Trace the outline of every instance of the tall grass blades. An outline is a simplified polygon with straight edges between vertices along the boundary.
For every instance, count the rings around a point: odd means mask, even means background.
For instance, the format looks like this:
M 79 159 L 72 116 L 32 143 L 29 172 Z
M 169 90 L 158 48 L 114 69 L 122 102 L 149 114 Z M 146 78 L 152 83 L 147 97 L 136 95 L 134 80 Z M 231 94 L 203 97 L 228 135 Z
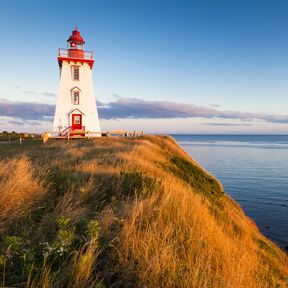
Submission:
M 288 287 L 288 274 L 287 255 L 259 232 L 254 222 L 245 215 L 238 204 L 225 194 L 220 182 L 205 171 L 179 147 L 170 136 L 146 136 L 132 139 L 114 137 L 80 141 L 51 141 L 43 145 L 36 141 L 30 145 L 0 147 L 0 274 L 2 287 L 148 287 L 181 287 L 186 288 L 213 287 L 237 288 Z

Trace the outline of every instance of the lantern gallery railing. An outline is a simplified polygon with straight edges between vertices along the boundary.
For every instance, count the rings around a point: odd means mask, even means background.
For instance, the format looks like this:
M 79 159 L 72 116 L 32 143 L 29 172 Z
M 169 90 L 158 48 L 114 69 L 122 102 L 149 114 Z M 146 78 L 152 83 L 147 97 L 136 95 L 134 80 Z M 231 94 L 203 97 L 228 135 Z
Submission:
M 93 60 L 94 56 L 92 51 L 86 51 L 75 49 L 69 49 L 59 48 L 58 51 L 58 57 L 67 58 L 76 58 L 89 60 Z

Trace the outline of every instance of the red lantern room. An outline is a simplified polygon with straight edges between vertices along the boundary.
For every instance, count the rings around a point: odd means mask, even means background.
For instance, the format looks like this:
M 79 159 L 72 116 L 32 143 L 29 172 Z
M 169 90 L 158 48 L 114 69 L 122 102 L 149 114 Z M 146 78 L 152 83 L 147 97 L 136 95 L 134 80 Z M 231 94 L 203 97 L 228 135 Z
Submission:
M 68 41 L 68 56 L 70 57 L 83 58 L 84 56 L 83 46 L 85 43 L 84 39 L 81 37 L 80 32 L 78 29 L 79 28 L 74 27 L 76 28 L 72 31 L 72 35 L 68 38 L 67 43 Z
M 85 44 L 85 42 L 83 38 L 81 37 L 80 32 L 77 27 L 74 28 L 76 29 L 72 31 L 72 35 L 68 38 L 67 42 L 70 44 L 70 49 L 79 49 L 83 50 L 83 44 Z
M 92 69 L 94 61 L 93 58 L 93 52 L 88 51 L 84 51 L 84 46 L 85 42 L 83 38 L 80 34 L 80 32 L 76 26 L 75 28 L 72 32 L 72 35 L 68 38 L 67 43 L 67 49 L 64 49 L 60 48 L 58 52 L 58 60 L 60 68 L 62 65 L 62 61 L 73 61 L 83 63 L 85 62 L 89 64 L 91 69 Z

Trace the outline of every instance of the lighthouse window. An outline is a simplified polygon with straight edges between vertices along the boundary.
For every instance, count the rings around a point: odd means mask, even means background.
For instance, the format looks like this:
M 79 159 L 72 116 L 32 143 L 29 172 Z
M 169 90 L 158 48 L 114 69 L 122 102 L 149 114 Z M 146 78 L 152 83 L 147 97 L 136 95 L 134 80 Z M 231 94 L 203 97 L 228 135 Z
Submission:
M 79 105 L 79 91 L 73 91 L 73 104 L 75 105 Z
M 79 67 L 75 66 L 73 66 L 73 71 L 72 72 L 73 76 L 73 80 L 77 80 L 75 81 L 79 80 Z
M 78 115 L 74 117 L 74 124 L 81 124 L 80 115 L 79 117 Z

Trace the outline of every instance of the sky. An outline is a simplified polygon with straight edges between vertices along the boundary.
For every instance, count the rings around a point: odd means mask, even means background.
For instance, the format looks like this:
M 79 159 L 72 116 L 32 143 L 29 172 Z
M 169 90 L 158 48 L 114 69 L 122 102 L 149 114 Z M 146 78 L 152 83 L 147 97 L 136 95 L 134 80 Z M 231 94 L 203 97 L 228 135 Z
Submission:
M 35 132 L 51 131 L 59 83 L 59 71 L 57 59 L 58 48 L 66 48 L 66 41 L 76 25 L 86 41 L 85 50 L 94 51 L 93 81 L 102 131 L 118 129 L 129 130 L 143 130 L 147 133 L 272 134 L 288 134 L 288 0 L 236 0 L 232 1 L 216 0 L 113 0 L 75 1 L 11 0 L 0 2 L 1 62 L 0 131 Z

